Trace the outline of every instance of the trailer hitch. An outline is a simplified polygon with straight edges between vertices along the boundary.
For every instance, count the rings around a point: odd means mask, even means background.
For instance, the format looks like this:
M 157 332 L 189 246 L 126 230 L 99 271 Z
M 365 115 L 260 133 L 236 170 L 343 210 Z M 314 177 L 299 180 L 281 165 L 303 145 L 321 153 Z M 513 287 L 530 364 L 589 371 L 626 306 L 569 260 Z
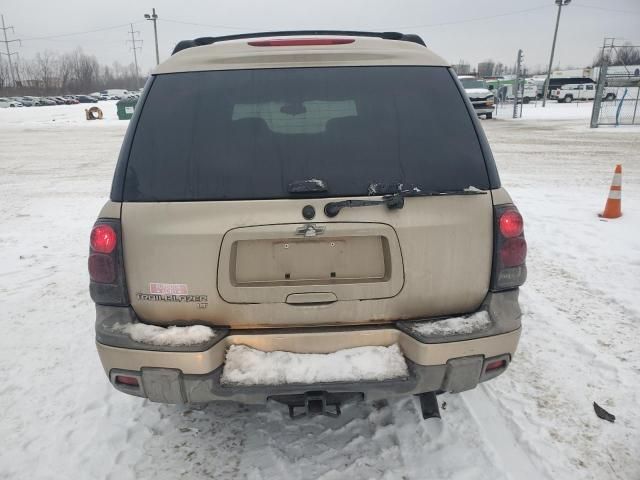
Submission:
M 338 417 L 341 413 L 341 406 L 346 402 L 352 400 L 363 400 L 363 393 L 349 392 L 331 393 L 324 391 L 310 391 L 303 394 L 284 395 L 280 395 L 269 397 L 273 400 L 288 406 L 290 418 L 293 419 L 323 415 L 331 417 Z
M 289 410 L 290 418 L 294 419 L 307 416 L 325 415 L 331 417 L 338 417 L 341 413 L 339 402 L 328 402 L 326 392 L 317 391 L 319 392 L 307 392 L 304 396 L 304 411 L 296 414 L 294 405 L 289 405 Z M 332 406 L 332 409 L 327 408 Z

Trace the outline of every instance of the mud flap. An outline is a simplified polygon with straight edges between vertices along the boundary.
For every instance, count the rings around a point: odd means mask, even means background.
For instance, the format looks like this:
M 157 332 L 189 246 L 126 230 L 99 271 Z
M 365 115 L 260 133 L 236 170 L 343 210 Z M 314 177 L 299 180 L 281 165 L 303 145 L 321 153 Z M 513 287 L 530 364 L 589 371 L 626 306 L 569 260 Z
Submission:
M 142 368 L 142 379 L 144 390 L 149 400 L 160 403 L 177 404 L 186 403 L 186 397 L 183 390 L 182 380 L 181 378 L 182 374 L 180 370 L 176 369 L 156 368 Z
M 452 393 L 457 393 L 475 388 L 479 382 L 482 371 L 483 363 L 483 356 L 472 356 L 452 359 L 447 362 L 447 369 L 442 389 L 444 391 Z

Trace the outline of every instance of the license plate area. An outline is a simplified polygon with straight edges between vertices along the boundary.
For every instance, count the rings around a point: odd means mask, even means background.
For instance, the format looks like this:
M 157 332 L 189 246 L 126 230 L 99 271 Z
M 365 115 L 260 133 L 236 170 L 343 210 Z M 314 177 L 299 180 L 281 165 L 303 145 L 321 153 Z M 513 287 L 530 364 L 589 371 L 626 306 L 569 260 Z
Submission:
M 387 262 L 389 246 L 385 238 L 381 236 L 346 237 L 305 239 L 246 240 L 235 242 L 234 247 L 235 267 L 233 271 L 232 284 L 239 286 L 262 285 L 266 283 L 285 285 L 308 284 L 329 284 L 353 282 L 368 282 L 384 280 L 389 275 Z
M 307 224 L 285 224 L 242 227 L 230 230 L 225 234 L 220 251 L 218 274 L 218 291 L 225 301 L 233 303 L 286 303 L 288 298 L 297 298 L 301 294 L 331 294 L 331 298 L 339 301 L 389 298 L 398 294 L 404 282 L 404 273 L 399 242 L 395 231 L 390 225 L 375 223 L 336 223 L 315 225 L 322 233 L 313 237 L 300 236 L 297 231 Z

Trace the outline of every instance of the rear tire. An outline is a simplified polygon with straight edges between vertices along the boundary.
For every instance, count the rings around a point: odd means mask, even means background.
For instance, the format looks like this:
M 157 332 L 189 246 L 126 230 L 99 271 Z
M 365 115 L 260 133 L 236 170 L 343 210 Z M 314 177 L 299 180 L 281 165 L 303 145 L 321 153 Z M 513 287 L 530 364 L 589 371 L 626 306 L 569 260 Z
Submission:
M 571 95 L 567 95 L 564 100 L 564 103 L 571 103 L 573 101 L 573 97 Z
M 529 97 L 524 97 L 523 99 L 523 103 L 525 104 L 529 104 L 531 100 Z
M 488 119 L 492 119 L 493 117 L 492 113 L 487 113 L 486 115 L 485 113 L 485 118 Z

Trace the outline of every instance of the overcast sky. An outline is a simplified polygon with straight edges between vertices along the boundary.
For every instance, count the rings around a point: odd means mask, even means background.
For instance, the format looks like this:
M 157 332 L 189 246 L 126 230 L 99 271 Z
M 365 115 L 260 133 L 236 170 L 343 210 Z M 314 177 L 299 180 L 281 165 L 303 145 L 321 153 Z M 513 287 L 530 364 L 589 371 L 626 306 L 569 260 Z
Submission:
M 215 1 L 121 0 L 102 1 L 70 0 L 55 2 L 48 0 L 1 0 L 0 7 L 6 24 L 15 26 L 15 35 L 9 37 L 22 39 L 22 47 L 12 44 L 25 58 L 47 49 L 59 52 L 71 50 L 79 46 L 105 64 L 117 61 L 127 64 L 132 61 L 127 23 L 133 22 L 143 41 L 139 56 L 142 71 L 147 71 L 155 64 L 152 23 L 143 19 L 143 15 L 155 7 L 160 19 L 158 23 L 161 60 L 169 55 L 175 43 L 183 39 L 257 31 L 320 28 L 324 29 L 393 30 L 420 34 L 430 48 L 454 64 L 462 58 L 473 65 L 490 58 L 511 65 L 515 60 L 517 48 L 524 49 L 526 65 L 531 69 L 547 64 L 557 10 L 553 0 L 324 0 L 320 1 L 298 0 L 219 0 Z M 554 65 L 583 67 L 590 64 L 604 37 L 616 37 L 640 45 L 640 0 L 574 0 L 563 10 Z

